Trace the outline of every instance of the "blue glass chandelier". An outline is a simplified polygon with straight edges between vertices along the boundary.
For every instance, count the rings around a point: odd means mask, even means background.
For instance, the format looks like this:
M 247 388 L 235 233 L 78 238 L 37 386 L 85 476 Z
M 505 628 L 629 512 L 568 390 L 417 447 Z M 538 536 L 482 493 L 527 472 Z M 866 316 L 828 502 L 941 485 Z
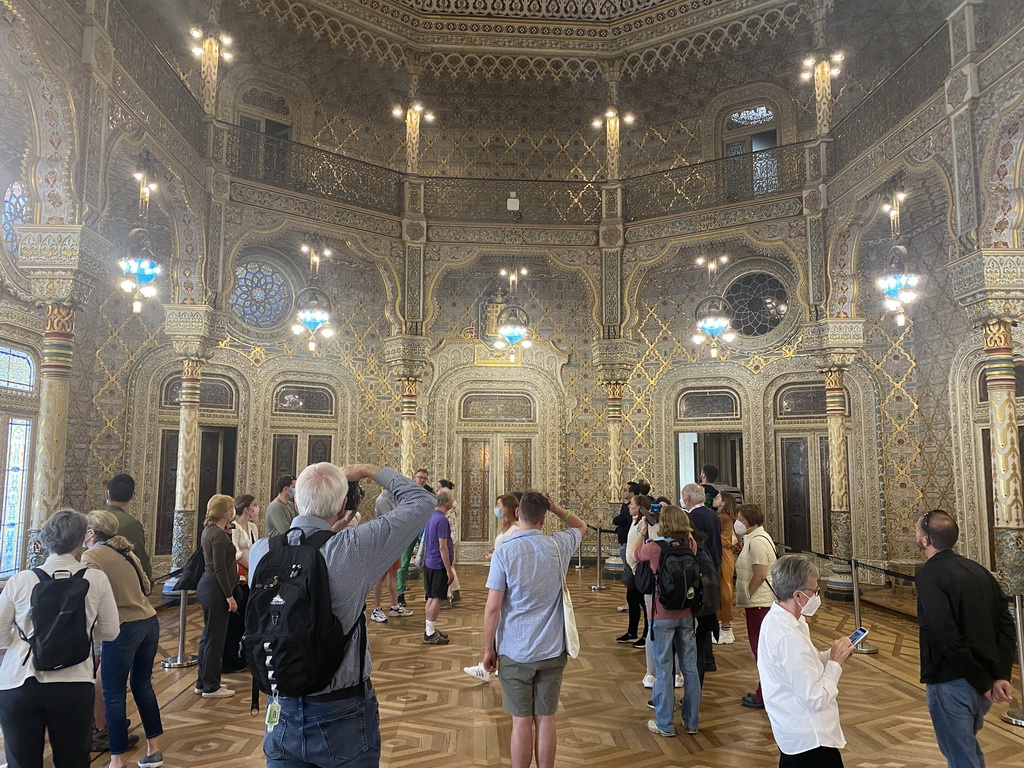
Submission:
M 896 245 L 891 248 L 889 256 L 889 265 L 885 273 L 877 281 L 877 286 L 884 296 L 883 303 L 888 312 L 894 313 L 895 321 L 897 326 L 902 327 L 906 324 L 906 306 L 918 298 L 917 287 L 920 282 L 920 277 L 906 269 L 907 249 L 903 246 Z
M 330 314 L 326 309 L 322 308 L 316 298 L 310 298 L 307 304 L 297 312 L 296 321 L 292 326 L 292 330 L 295 335 L 300 336 L 304 334 L 308 336 L 308 348 L 311 353 L 316 351 L 317 335 L 325 339 L 333 337 L 334 330 L 330 323 Z
M 132 311 L 137 314 L 141 312 L 143 298 L 151 298 L 157 295 L 157 290 L 154 281 L 161 272 L 161 266 L 155 261 L 149 258 L 130 257 L 119 260 L 118 264 L 123 273 L 124 277 L 120 284 L 121 289 L 126 293 L 133 294 Z

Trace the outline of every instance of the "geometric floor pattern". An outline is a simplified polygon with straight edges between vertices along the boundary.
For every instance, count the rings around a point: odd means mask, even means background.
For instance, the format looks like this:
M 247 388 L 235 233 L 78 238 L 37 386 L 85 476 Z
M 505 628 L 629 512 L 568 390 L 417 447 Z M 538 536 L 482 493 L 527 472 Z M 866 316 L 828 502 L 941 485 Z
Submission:
M 649 690 L 643 688 L 644 652 L 613 642 L 626 628 L 626 617 L 615 610 L 625 599 L 618 583 L 600 592 L 589 590 L 595 576 L 593 568 L 570 569 L 568 575 L 581 636 L 581 657 L 567 664 L 558 715 L 558 765 L 591 768 L 770 768 L 779 764 L 766 713 L 741 707 L 738 700 L 756 685 L 756 669 L 747 643 L 741 611 L 733 622 L 737 644 L 715 647 L 718 671 L 706 676 L 698 736 L 686 735 L 677 721 L 678 737 L 669 740 L 647 732 Z M 460 567 L 463 600 L 454 609 L 442 611 L 438 626 L 452 637 L 450 646 L 423 646 L 423 612 L 416 598 L 409 601 L 416 615 L 382 624 L 369 623 L 374 684 L 380 703 L 383 766 L 417 768 L 509 765 L 510 718 L 502 711 L 499 682 L 481 683 L 463 674 L 462 668 L 481 659 L 485 567 Z M 946 765 L 936 746 L 918 674 L 917 627 L 915 621 L 865 605 L 862 616 L 878 655 L 853 657 L 845 666 L 840 685 L 840 713 L 847 742 L 842 757 L 847 768 L 917 768 Z M 161 744 L 167 768 L 247 768 L 262 764 L 262 718 L 248 714 L 248 673 L 225 676 L 225 684 L 239 692 L 233 699 L 207 700 L 192 694 L 195 670 L 158 670 L 154 677 L 165 729 Z M 980 737 L 989 767 L 1024 766 L 1024 730 L 1002 722 L 998 715 L 1007 705 L 999 705 L 989 715 Z M 820 648 L 855 629 L 850 605 L 826 602 L 811 621 L 811 635 Z M 161 657 L 177 653 L 178 610 L 161 610 Z M 190 608 L 186 649 L 194 653 L 201 627 L 201 614 L 196 606 Z M 133 762 L 144 755 L 144 743 L 127 757 Z M 1020 680 L 1014 677 L 1015 706 L 1019 706 Z M 106 766 L 106 755 L 96 755 L 92 765 Z M 142 735 L 137 716 L 133 718 L 133 731 Z

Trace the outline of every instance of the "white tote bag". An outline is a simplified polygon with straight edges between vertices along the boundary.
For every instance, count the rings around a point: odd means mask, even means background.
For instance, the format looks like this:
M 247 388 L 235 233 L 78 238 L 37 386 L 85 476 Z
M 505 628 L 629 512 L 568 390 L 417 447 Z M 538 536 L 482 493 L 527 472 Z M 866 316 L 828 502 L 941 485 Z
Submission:
M 578 657 L 580 650 L 580 641 L 572 602 L 566 581 L 566 569 L 561 560 L 561 550 L 554 541 L 559 561 L 559 566 L 562 584 L 562 603 L 564 619 L 566 651 L 569 657 L 574 659 Z

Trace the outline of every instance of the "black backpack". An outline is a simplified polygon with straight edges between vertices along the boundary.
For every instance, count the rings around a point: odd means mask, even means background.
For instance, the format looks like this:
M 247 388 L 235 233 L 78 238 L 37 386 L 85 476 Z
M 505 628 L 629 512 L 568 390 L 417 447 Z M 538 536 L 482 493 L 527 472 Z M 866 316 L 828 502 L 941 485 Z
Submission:
M 672 546 L 665 542 L 658 541 L 661 550 L 656 578 L 657 584 L 657 596 L 663 607 L 669 610 L 699 609 L 702 602 L 702 583 L 700 569 L 697 558 L 686 545 Z
M 696 557 L 700 573 L 702 605 L 694 613 L 699 617 L 709 616 L 717 613 L 721 606 L 721 588 L 719 570 L 715 568 L 709 553 L 704 546 L 699 546 Z
M 74 573 L 65 570 L 54 573 L 68 573 L 68 578 L 55 578 L 40 568 L 32 568 L 39 581 L 33 588 L 30 599 L 33 634 L 30 638 L 18 627 L 21 638 L 30 645 L 22 664 L 32 655 L 34 668 L 39 671 L 54 671 L 74 666 L 88 659 L 92 652 L 92 628 L 88 626 L 86 611 L 86 596 L 91 585 L 85 577 L 85 567 Z
M 358 622 L 346 633 L 337 617 L 333 613 L 327 565 L 319 550 L 334 534 L 329 531 L 318 531 L 307 536 L 299 529 L 290 529 L 299 532 L 299 543 L 293 546 L 288 539 L 290 532 L 268 538 L 269 549 L 250 578 L 250 593 L 245 613 L 245 632 L 242 639 L 243 655 L 253 676 L 254 686 L 268 695 L 277 694 L 292 697 L 311 695 L 328 687 L 343 658 L 353 632 L 361 625 L 365 645 L 365 617 L 362 613 Z

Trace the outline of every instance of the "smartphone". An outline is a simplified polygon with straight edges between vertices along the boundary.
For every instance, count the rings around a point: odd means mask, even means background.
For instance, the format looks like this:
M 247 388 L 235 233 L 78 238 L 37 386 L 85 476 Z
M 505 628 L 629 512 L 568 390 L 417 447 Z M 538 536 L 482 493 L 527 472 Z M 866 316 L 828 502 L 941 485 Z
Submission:
M 853 645 L 856 645 L 862 641 L 864 637 L 868 634 L 868 630 L 864 627 L 860 627 L 850 635 L 850 640 Z

